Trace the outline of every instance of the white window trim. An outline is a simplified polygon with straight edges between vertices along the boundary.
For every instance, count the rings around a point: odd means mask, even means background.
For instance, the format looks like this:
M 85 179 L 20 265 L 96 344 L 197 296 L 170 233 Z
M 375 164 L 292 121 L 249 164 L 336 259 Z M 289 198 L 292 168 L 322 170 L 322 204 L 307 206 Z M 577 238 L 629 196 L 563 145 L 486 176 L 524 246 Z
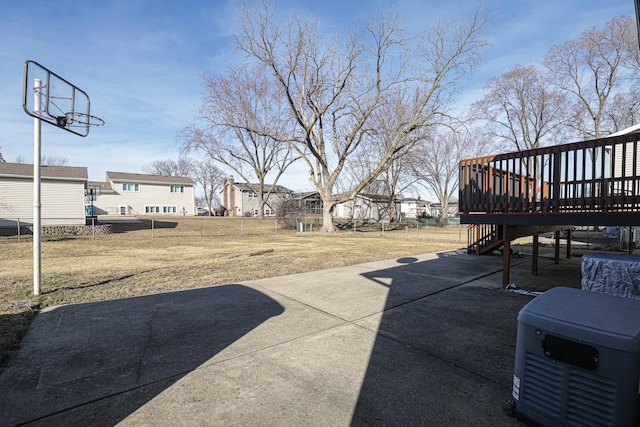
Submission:
M 140 192 L 140 185 L 139 183 L 129 182 L 123 182 L 122 185 L 122 191 L 125 192 Z M 132 190 L 128 189 L 129 186 L 133 186 L 134 189 Z
M 162 205 L 162 214 L 178 214 L 177 205 Z M 166 208 L 171 208 L 169 212 L 165 211 L 168 209 Z
M 171 185 L 170 188 L 170 192 L 173 193 L 180 193 L 184 194 L 186 191 L 186 189 L 184 185 Z
M 160 214 L 161 212 L 161 206 L 159 205 L 146 205 L 144 206 L 145 210 L 145 214 Z M 156 210 L 153 210 L 149 211 L 149 208 L 156 208 Z

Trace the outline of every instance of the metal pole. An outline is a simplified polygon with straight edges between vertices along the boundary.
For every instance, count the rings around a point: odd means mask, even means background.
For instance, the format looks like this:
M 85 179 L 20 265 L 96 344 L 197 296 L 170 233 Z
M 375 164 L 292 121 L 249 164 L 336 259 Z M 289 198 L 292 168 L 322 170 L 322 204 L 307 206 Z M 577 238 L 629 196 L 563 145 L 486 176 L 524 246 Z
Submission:
M 17 222 L 17 231 L 18 241 L 21 241 L 21 235 L 20 224 L 20 220 L 18 217 Z
M 34 174 L 33 183 L 34 187 L 33 202 L 33 283 L 34 295 L 40 295 L 41 283 L 41 170 L 40 166 L 41 162 L 41 123 L 40 119 L 34 117 Z M 34 112 L 40 112 L 41 83 L 40 79 L 34 79 Z

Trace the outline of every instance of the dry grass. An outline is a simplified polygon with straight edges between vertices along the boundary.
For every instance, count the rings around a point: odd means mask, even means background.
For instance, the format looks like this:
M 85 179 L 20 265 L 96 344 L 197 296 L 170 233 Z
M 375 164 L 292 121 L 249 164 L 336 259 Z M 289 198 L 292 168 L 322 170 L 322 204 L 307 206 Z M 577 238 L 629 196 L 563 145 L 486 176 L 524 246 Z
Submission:
M 3 255 L 0 265 L 0 371 L 15 350 L 38 311 L 46 306 L 106 300 L 291 274 L 365 262 L 461 248 L 466 245 L 465 229 L 458 227 L 420 229 L 402 227 L 395 231 L 356 233 L 347 232 L 328 235 L 277 230 L 274 220 L 219 218 L 164 217 L 152 223 L 148 220 L 135 225 L 124 224 L 114 228 L 115 233 L 106 236 L 63 238 L 43 238 L 41 295 L 33 296 L 33 246 L 30 238 L 0 237 L 0 250 Z

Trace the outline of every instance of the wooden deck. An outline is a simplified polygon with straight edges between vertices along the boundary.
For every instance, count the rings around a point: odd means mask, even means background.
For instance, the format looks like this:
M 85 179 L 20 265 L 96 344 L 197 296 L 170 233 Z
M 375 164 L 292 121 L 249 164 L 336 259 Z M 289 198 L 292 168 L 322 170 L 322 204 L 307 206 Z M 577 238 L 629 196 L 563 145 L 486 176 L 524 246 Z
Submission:
M 481 254 L 502 247 L 505 259 L 504 263 L 503 286 L 509 283 L 509 244 L 516 238 L 529 235 L 535 237 L 542 233 L 552 231 L 558 233 L 562 230 L 570 230 L 576 226 L 640 226 L 640 134 L 625 135 L 469 159 L 460 162 L 460 182 L 459 205 L 461 224 L 469 224 L 469 253 Z M 532 270 L 534 274 L 538 262 L 534 261 Z M 556 263 L 560 255 L 556 250 Z

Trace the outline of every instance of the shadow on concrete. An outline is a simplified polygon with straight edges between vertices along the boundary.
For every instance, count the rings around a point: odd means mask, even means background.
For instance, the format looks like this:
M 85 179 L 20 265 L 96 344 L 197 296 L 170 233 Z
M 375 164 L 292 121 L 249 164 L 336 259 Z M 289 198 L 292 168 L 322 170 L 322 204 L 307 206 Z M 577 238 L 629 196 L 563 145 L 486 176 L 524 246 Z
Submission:
M 115 425 L 186 375 L 268 319 L 283 313 L 284 308 L 271 298 L 253 289 L 239 285 L 225 285 L 215 287 L 110 301 L 64 306 L 41 312 L 36 318 L 22 344 L 22 349 L 11 361 L 0 377 L 0 425 L 28 423 L 47 425 Z M 45 339 L 30 339 L 36 335 Z
M 381 315 L 376 338 L 354 412 L 351 425 L 469 425 L 471 419 L 474 425 L 519 425 L 518 421 L 508 416 L 503 408 L 510 395 L 515 349 L 518 311 L 532 298 L 501 291 L 499 284 L 491 285 L 491 280 L 482 281 L 482 276 L 490 276 L 501 270 L 500 257 L 487 258 L 487 263 L 480 264 L 461 250 L 438 254 L 438 259 L 417 262 L 415 258 L 398 259 L 398 267 L 369 272 L 362 275 L 389 288 L 385 310 Z

